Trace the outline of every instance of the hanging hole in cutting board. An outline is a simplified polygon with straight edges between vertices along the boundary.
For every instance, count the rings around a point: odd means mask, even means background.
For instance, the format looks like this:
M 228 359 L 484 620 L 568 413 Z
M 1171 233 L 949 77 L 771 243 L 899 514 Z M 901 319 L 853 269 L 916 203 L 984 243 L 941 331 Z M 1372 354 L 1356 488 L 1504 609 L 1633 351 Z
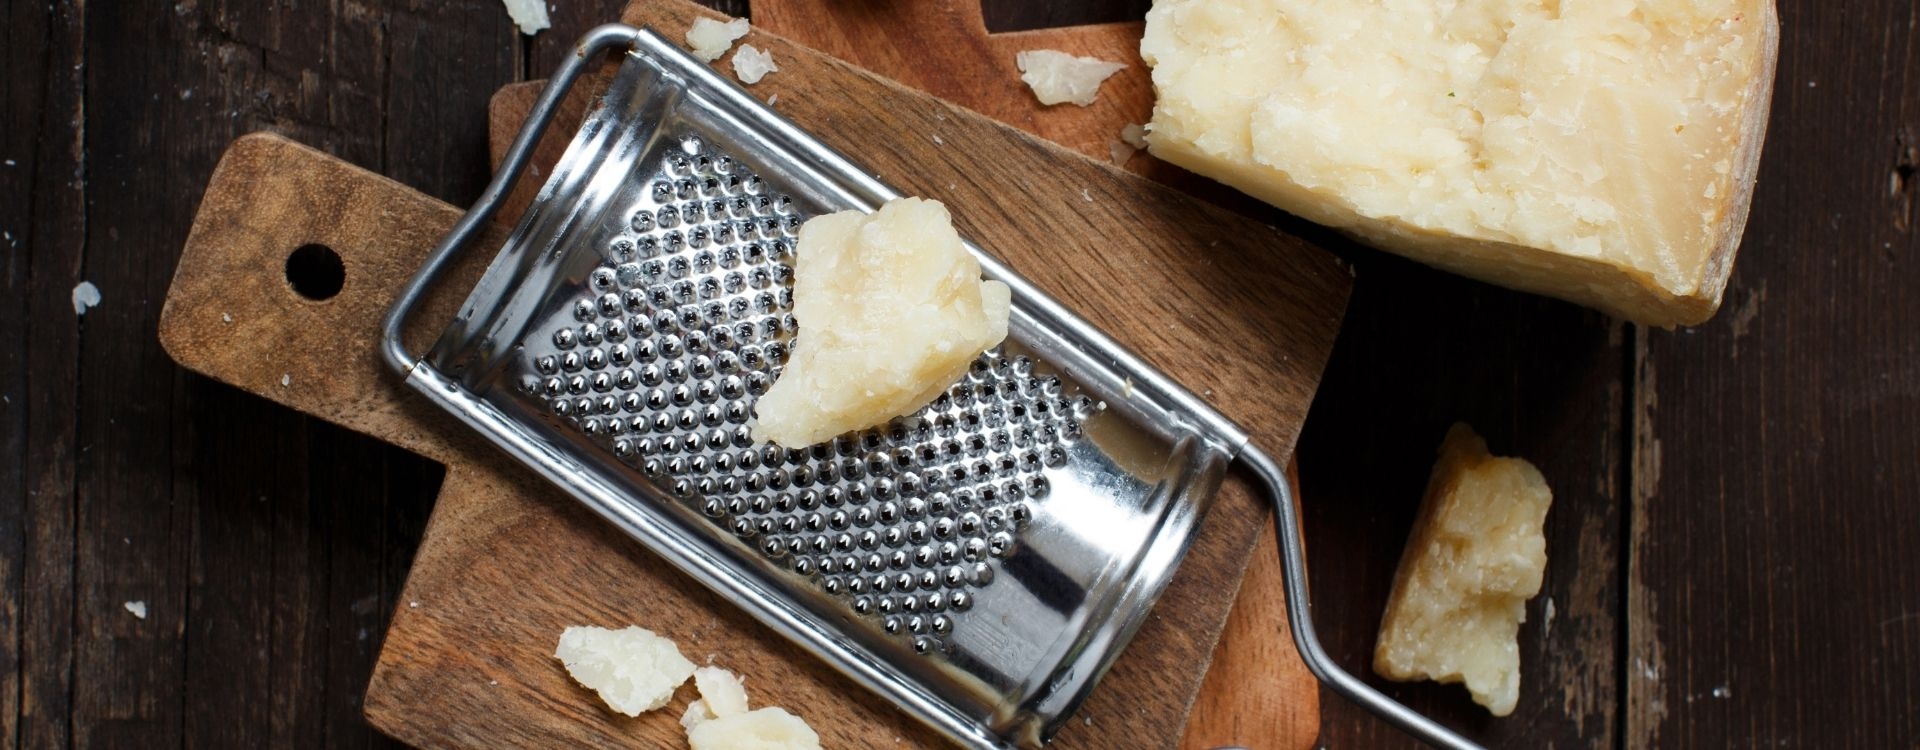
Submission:
M 325 301 L 337 295 L 344 286 L 344 265 L 339 255 L 327 245 L 309 243 L 296 248 L 288 257 L 285 267 L 285 277 L 292 289 L 301 296 L 311 301 Z

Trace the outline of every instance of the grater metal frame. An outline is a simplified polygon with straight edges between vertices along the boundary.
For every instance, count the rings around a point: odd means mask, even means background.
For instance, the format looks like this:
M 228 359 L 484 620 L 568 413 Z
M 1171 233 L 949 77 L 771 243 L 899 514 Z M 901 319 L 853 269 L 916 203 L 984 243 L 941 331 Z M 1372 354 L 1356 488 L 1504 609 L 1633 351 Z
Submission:
M 758 131 L 880 200 L 898 194 L 651 30 L 610 23 L 586 34 L 552 77 L 483 194 L 423 262 L 396 299 L 383 322 L 381 353 L 405 383 L 477 430 L 525 464 L 602 513 L 708 587 L 729 594 L 752 615 L 862 685 L 886 697 L 951 740 L 970 747 L 1005 749 L 1043 745 L 1119 652 L 1117 647 L 1089 649 L 1104 654 L 1089 664 L 1072 691 L 1051 703 L 1057 714 L 1041 727 L 1028 720 L 1016 738 L 958 711 L 937 696 L 873 663 L 870 655 L 794 613 L 765 603 L 767 596 L 670 536 L 650 527 L 650 519 L 622 517 L 607 512 L 604 487 L 589 486 L 567 470 L 568 461 L 549 446 L 518 438 L 509 418 L 467 395 L 461 383 L 407 350 L 400 334 L 409 315 L 452 258 L 482 232 L 527 166 L 535 146 L 556 115 L 561 102 L 592 63 L 620 50 L 623 56 L 644 52 L 674 60 L 690 76 L 751 118 Z M 1311 621 L 1304 557 L 1291 485 L 1280 465 L 1254 445 L 1236 424 L 993 258 L 970 246 L 987 276 L 1012 286 L 1018 315 L 1081 355 L 1101 361 L 1089 374 L 1115 390 L 1124 378 L 1127 390 L 1170 408 L 1224 460 L 1240 462 L 1262 486 L 1275 508 L 1291 627 L 1298 650 L 1312 673 L 1332 689 L 1424 742 L 1438 747 L 1473 748 L 1478 746 L 1372 688 L 1337 666 L 1321 647 Z M 1175 565 L 1183 547 L 1155 553 L 1162 565 Z M 1203 508 L 1173 510 L 1184 524 L 1194 524 Z M 1121 644 L 1132 634 L 1130 630 L 1105 636 Z M 1212 495 L 1212 486 L 1205 486 L 1198 501 Z

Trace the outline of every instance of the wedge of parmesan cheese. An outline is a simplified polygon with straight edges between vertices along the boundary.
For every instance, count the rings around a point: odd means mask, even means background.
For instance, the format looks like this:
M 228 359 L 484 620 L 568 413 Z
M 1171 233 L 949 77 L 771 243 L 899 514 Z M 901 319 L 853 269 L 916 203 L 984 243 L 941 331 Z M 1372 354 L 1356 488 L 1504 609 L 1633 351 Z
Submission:
M 1515 707 L 1520 682 L 1517 631 L 1525 616 L 1525 602 L 1540 591 L 1546 560 L 1543 526 L 1552 495 L 1539 471 L 1522 459 L 1490 456 L 1484 441 L 1463 423 L 1448 431 L 1397 571 L 1375 650 L 1374 669 L 1381 676 L 1397 680 L 1429 679 L 1445 683 L 1463 682 L 1475 700 L 1497 716 L 1508 716 Z
M 736 42 L 750 32 L 750 22 L 745 18 L 734 19 L 725 23 L 706 17 L 701 17 L 693 21 L 685 37 L 691 52 L 701 60 L 711 62 L 723 56 Z
M 1040 103 L 1046 105 L 1069 103 L 1084 107 L 1093 103 L 1097 97 L 1100 86 L 1107 78 L 1127 66 L 1122 63 L 1110 62 L 1091 57 L 1082 57 L 1055 50 L 1039 49 L 1016 53 L 1016 65 L 1022 73 L 1021 80 L 1028 85 Z
M 718 717 L 698 723 L 689 730 L 688 737 L 692 750 L 820 750 L 820 737 L 804 721 L 782 709 L 769 707 L 729 716 Z
M 815 217 L 801 227 L 795 252 L 794 313 L 800 328 L 791 357 L 770 389 L 757 401 L 755 437 L 788 447 L 804 447 L 918 411 L 958 380 L 979 354 L 1006 338 L 1011 292 L 1001 281 L 981 281 L 979 263 L 964 247 L 946 208 L 937 201 L 903 198 L 890 201 L 870 215 L 853 210 Z
M 632 717 L 659 708 L 670 701 L 675 690 L 695 672 L 695 666 L 683 656 L 672 641 L 643 628 L 633 626 L 619 630 L 577 626 L 565 628 L 554 655 L 562 661 L 571 677 L 581 685 L 595 691 L 612 710 Z
M 1717 310 L 1745 222 L 1769 108 L 1779 26 L 1772 0 L 1466 0 L 1444 3 L 1361 0 L 1156 0 L 1141 44 L 1158 96 L 1147 138 L 1153 154 L 1298 214 L 1425 263 L 1519 289 L 1557 296 L 1644 323 L 1665 326 L 1703 322 Z

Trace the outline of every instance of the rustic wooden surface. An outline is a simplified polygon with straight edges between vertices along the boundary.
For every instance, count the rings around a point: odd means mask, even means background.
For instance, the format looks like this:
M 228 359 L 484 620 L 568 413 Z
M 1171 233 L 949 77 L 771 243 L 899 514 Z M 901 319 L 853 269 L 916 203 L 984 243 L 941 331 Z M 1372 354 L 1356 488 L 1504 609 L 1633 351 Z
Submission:
M 1786 0 L 1774 119 L 1746 243 L 1721 316 L 1692 332 L 1644 331 L 1558 304 L 1485 287 L 1329 239 L 1360 270 L 1352 309 L 1300 445 L 1318 618 L 1336 659 L 1363 669 L 1397 550 L 1445 423 L 1466 417 L 1500 450 L 1534 458 L 1560 493 L 1550 524 L 1552 620 L 1523 628 L 1525 688 L 1515 717 L 1485 720 L 1456 687 L 1388 686 L 1389 691 L 1498 746 L 1912 747 L 1920 736 L 1920 571 L 1905 548 L 1920 532 L 1910 507 L 1920 495 L 1920 352 L 1914 336 L 1916 165 L 1920 163 L 1920 11 L 1904 0 L 1865 0 L 1847 5 Z M 0 19 L 0 247 L 0 664 L 0 745 L 26 747 L 380 746 L 357 705 L 439 478 L 432 463 L 178 370 L 154 340 L 159 304 L 217 154 L 237 135 L 264 127 L 286 132 L 447 201 L 471 201 L 485 177 L 484 102 L 500 83 L 543 76 L 577 33 L 614 15 L 620 0 L 561 3 L 554 30 L 525 41 L 492 0 L 391 3 L 10 3 Z M 1137 18 L 1143 3 L 992 1 L 985 16 L 993 29 Z M 1328 697 L 1321 740 L 1332 748 L 1406 746 L 1393 731 Z M 101 286 L 105 303 L 75 319 L 69 290 L 83 278 Z M 150 605 L 146 621 L 120 608 L 134 598 Z
M 919 194 L 939 194 L 974 225 L 970 234 L 1172 374 L 1250 421 L 1262 441 L 1288 451 L 1330 344 L 1349 279 L 1329 256 L 1176 193 L 1043 146 L 939 102 L 857 75 L 774 38 L 760 38 L 808 90 L 789 115 L 849 149 L 865 143 L 869 167 Z M 400 738 L 429 745 L 606 744 L 628 736 L 671 745 L 681 734 L 673 709 L 635 721 L 611 721 L 588 696 L 570 688 L 549 655 L 552 634 L 570 622 L 639 622 L 720 657 L 757 681 L 760 698 L 807 715 L 835 746 L 873 746 L 903 734 L 916 746 L 927 737 L 871 704 L 840 700 L 856 688 L 664 568 L 551 492 L 475 470 L 492 458 L 428 452 L 452 467 L 368 692 L 368 717 Z M 384 180 L 346 178 L 344 167 L 313 164 L 284 142 L 253 139 L 232 152 L 209 188 L 161 322 L 162 341 L 185 366 L 277 401 L 410 446 L 423 428 L 416 417 L 395 421 L 370 337 L 393 286 L 449 219 L 450 208 L 426 215 L 411 202 L 383 196 Z M 1265 513 L 1243 485 L 1223 490 L 1180 574 L 1115 670 L 1055 743 L 1062 747 L 1163 747 L 1176 741 Z M 347 289 L 322 304 L 303 302 L 282 281 L 286 252 L 309 241 L 334 247 L 347 259 Z M 685 29 L 693 7 L 661 2 L 629 20 L 665 29 Z M 1092 267 L 1070 261 L 1124 242 L 1133 258 Z M 1224 314 L 1169 321 L 1159 308 L 1218 307 Z M 1240 346 L 1195 350 L 1188 342 L 1230 339 Z M 943 133 L 946 144 L 890 133 Z M 553 560 L 556 543 L 571 551 L 563 565 Z M 1314 727 L 1296 724 L 1289 731 L 1310 740 Z M 1032 209 L 1001 215 L 1001 201 Z M 1038 236 L 1067 238 L 1050 244 L 1023 241 Z

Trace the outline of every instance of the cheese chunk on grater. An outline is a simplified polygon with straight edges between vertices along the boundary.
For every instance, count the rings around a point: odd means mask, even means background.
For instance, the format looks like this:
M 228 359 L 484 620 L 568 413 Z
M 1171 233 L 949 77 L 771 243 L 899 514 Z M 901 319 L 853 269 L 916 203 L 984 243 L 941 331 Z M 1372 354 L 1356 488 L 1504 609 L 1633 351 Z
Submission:
M 987 277 L 1005 282 L 1014 292 L 1009 336 L 928 407 L 890 423 L 799 450 L 753 440 L 753 404 L 778 376 L 795 339 L 791 262 L 798 228 L 809 217 L 849 209 L 871 211 L 898 194 L 650 30 L 608 25 L 592 31 L 554 77 L 483 197 L 431 254 L 385 319 L 384 354 L 407 383 L 673 564 L 860 683 L 965 747 L 1034 748 L 1044 745 L 1094 688 L 1167 584 L 1231 462 L 1243 461 L 1278 501 L 1290 572 L 1302 567 L 1290 495 L 1280 470 L 1229 420 L 969 242 Z M 423 358 L 405 350 L 398 331 L 428 284 L 495 213 L 565 95 L 589 66 L 614 50 L 622 53 L 609 87 L 455 318 Z M 1305 620 L 1305 588 L 1289 578 L 1296 636 L 1315 673 L 1403 726 L 1449 741 L 1446 731 L 1372 691 L 1325 660 Z

